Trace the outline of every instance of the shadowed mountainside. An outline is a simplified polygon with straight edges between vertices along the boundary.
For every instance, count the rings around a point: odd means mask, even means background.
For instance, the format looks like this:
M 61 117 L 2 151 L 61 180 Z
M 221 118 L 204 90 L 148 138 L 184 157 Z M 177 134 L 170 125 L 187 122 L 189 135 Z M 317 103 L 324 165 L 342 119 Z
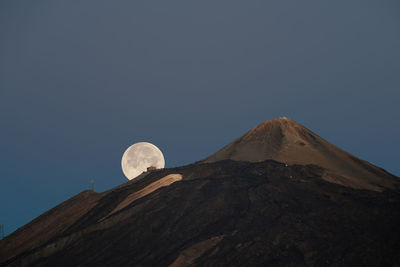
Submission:
M 283 266 L 400 266 L 400 192 L 397 178 L 368 163 L 352 159 L 350 155 L 314 135 L 303 127 L 288 119 L 280 119 L 264 123 L 230 145 L 202 162 L 181 167 L 153 171 L 103 193 L 85 191 L 55 207 L 0 241 L 0 266 L 214 266 L 254 266 L 258 265 Z M 286 156 L 291 153 L 293 159 L 304 155 L 303 164 L 291 164 Z M 329 160 L 330 167 L 304 163 L 304 161 Z M 345 182 L 331 181 L 325 177 L 335 171 Z M 284 159 L 283 163 L 272 160 L 260 160 L 262 155 Z M 375 173 L 374 180 L 370 177 L 363 178 L 365 174 Z M 223 159 L 232 156 L 235 160 Z M 262 152 L 257 146 L 267 150 Z

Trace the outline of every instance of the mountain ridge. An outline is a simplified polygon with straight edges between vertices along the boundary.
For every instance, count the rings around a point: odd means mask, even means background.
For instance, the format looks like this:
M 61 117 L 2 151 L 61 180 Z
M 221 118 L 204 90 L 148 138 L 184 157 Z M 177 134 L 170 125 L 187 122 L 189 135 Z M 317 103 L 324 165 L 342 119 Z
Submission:
M 400 221 L 400 182 L 396 177 L 373 165 L 361 160 L 334 146 L 301 125 L 287 118 L 281 118 L 262 123 L 206 159 L 202 161 L 184 166 L 157 170 L 142 174 L 139 179 L 134 179 L 101 193 L 86 190 L 56 206 L 0 241 L 0 266 L 202 266 L 206 265 L 241 266 L 267 265 L 280 266 L 359 266 L 400 266 L 400 232 L 398 228 Z M 342 161 L 350 161 L 354 168 L 362 168 L 354 176 L 346 176 L 349 167 L 341 165 Z M 330 159 L 332 155 L 334 169 L 312 163 L 312 160 Z M 378 176 L 377 184 L 371 184 L 373 180 L 364 177 L 363 173 Z M 275 158 L 263 160 L 263 156 Z M 365 178 L 367 183 L 360 183 Z

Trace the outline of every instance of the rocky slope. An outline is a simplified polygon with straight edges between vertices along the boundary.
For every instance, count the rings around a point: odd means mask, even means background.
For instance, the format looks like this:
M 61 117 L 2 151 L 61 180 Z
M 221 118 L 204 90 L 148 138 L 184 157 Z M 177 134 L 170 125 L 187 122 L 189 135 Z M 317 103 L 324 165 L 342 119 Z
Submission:
M 400 199 L 399 182 L 397 178 L 370 164 L 352 159 L 350 155 L 315 136 L 306 138 L 310 133 L 288 119 L 281 119 L 262 124 L 224 150 L 210 157 L 203 162 L 177 168 L 154 171 L 103 193 L 85 191 L 59 205 L 0 241 L 0 266 L 237 266 L 400 266 Z M 288 161 L 288 152 L 299 153 L 296 147 L 300 147 L 306 162 L 319 159 L 328 160 L 331 165 L 297 164 Z M 343 183 L 329 181 L 325 175 L 335 172 L 337 176 L 347 174 Z M 249 144 L 261 146 L 262 142 L 266 143 L 264 154 L 255 148 L 246 155 Z M 263 154 L 286 160 L 282 162 L 271 160 L 260 161 Z M 372 184 L 372 177 L 362 178 L 364 173 L 375 173 L 374 187 L 359 186 Z M 346 180 L 357 181 L 356 186 Z M 294 146 L 299 141 L 305 144 Z M 222 158 L 229 156 L 236 160 Z
M 257 126 L 241 137 L 226 146 L 216 153 L 201 161 L 203 163 L 214 162 L 227 159 L 242 161 L 258 162 L 272 159 L 281 162 L 289 164 L 314 164 L 325 168 L 326 170 L 322 177 L 328 181 L 360 189 L 364 189 L 380 191 L 386 188 L 395 189 L 399 189 L 395 177 L 384 170 L 365 161 L 359 159 L 331 144 L 300 124 L 288 118 L 284 117 L 264 122 Z

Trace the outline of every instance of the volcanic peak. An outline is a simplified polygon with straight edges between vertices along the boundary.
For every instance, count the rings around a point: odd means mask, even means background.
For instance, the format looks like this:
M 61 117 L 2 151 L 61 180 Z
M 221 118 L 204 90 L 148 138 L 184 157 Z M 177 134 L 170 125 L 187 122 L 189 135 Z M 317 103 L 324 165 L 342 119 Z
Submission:
M 289 118 L 285 117 L 280 117 L 282 118 L 277 118 L 269 121 L 265 121 L 261 123 L 257 126 L 252 129 L 242 137 L 243 141 L 258 141 L 264 144 L 268 139 L 268 143 L 278 142 L 282 141 L 280 139 L 287 135 L 290 135 L 290 129 L 297 128 L 305 128 L 293 120 Z
M 359 159 L 335 146 L 295 121 L 286 117 L 282 117 L 269 121 L 265 121 L 252 129 L 241 137 L 235 140 L 214 154 L 199 162 L 202 163 L 209 163 L 227 159 L 236 161 L 259 162 L 267 160 L 273 160 L 287 164 L 299 164 L 303 165 L 312 164 L 325 168 L 327 171 L 323 178 L 331 182 L 359 189 L 366 189 L 380 191 L 384 188 L 398 188 L 399 184 L 397 180 L 394 176 L 379 168 L 365 161 Z

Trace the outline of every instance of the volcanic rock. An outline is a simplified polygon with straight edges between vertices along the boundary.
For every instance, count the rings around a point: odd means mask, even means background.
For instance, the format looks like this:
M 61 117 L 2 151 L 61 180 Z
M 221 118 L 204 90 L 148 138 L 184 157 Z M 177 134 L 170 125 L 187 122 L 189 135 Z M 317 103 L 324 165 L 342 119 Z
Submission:
M 0 241 L 0 266 L 349 266 L 400 266 L 400 195 L 398 178 L 373 165 L 357 159 L 319 137 L 290 119 L 284 118 L 264 123 L 202 162 L 172 169 L 155 170 L 110 190 L 100 193 L 85 191 L 53 208 Z M 329 180 L 328 174 L 336 176 L 338 180 Z

